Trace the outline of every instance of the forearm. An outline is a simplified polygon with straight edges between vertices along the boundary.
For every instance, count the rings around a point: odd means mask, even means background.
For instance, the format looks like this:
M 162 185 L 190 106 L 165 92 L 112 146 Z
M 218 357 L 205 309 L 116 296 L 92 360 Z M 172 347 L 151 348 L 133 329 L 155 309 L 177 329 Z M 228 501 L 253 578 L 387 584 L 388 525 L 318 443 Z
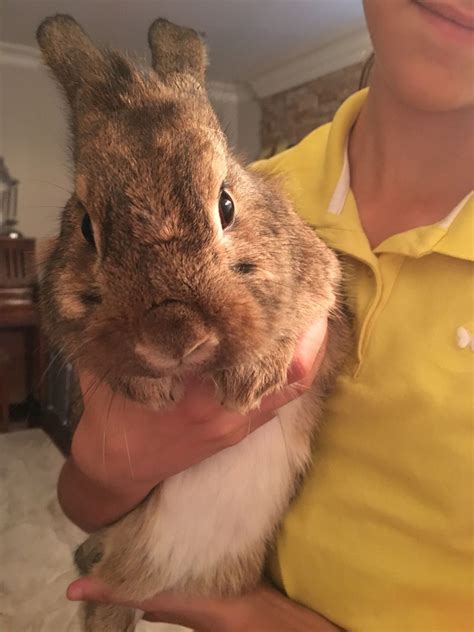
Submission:
M 257 629 L 261 632 L 273 632 L 276 628 L 281 632 L 342 632 L 341 628 L 330 622 L 325 618 L 311 610 L 289 599 L 266 584 L 262 586 L 248 596 L 235 601 L 235 610 L 227 609 L 225 601 L 222 601 L 220 607 L 222 611 L 220 629 L 227 632 L 241 632 L 248 630 Z
M 129 483 L 121 490 L 112 490 L 89 478 L 78 468 L 73 458 L 69 457 L 64 464 L 59 477 L 57 492 L 59 502 L 63 511 L 70 520 L 86 532 L 96 531 L 102 527 L 114 522 L 137 506 L 149 493 L 150 487 L 146 485 Z

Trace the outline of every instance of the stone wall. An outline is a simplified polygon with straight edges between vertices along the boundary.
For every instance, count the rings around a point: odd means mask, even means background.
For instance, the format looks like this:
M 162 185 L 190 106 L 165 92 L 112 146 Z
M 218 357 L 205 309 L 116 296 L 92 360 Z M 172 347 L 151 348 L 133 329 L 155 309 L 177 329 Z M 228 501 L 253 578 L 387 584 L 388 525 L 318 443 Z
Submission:
M 354 64 L 294 88 L 262 99 L 261 104 L 262 109 L 261 134 L 262 147 L 265 154 L 274 153 L 277 148 L 293 145 L 315 128 L 331 120 L 338 107 L 349 95 L 357 90 L 365 62 Z

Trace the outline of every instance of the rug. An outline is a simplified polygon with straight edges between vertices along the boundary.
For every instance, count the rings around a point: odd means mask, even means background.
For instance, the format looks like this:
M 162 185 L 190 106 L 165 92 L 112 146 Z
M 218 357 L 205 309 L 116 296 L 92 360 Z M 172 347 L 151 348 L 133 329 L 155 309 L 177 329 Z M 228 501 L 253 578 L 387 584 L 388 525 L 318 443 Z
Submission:
M 56 498 L 56 483 L 63 461 L 63 457 L 42 429 L 30 429 L 0 435 L 0 632 L 80 632 L 76 604 L 66 601 L 65 590 L 69 582 L 77 576 L 72 563 L 72 553 L 76 546 L 84 540 L 84 533 L 76 527 L 63 515 Z M 183 632 L 184 628 L 162 624 L 141 623 L 137 626 L 137 632 Z

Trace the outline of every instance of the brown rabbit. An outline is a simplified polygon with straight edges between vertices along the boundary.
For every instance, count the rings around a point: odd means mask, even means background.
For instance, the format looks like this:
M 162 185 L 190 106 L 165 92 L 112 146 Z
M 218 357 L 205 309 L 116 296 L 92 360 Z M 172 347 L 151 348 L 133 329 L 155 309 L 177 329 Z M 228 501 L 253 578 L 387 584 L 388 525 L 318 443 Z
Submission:
M 171 406 L 181 395 L 181 376 L 190 370 L 211 376 L 225 406 L 244 412 L 257 406 L 264 395 L 283 387 L 297 340 L 318 315 L 330 314 L 328 348 L 320 374 L 311 390 L 281 410 L 277 417 L 239 443 L 165 481 L 133 512 L 91 538 L 78 550 L 79 569 L 101 577 L 127 599 L 144 599 L 166 589 L 206 595 L 235 595 L 253 588 L 259 582 L 267 548 L 311 458 L 311 441 L 321 415 L 321 404 L 341 364 L 349 339 L 347 322 L 337 301 L 341 271 L 336 257 L 292 209 L 274 181 L 244 169 L 232 155 L 204 90 L 206 51 L 197 33 L 160 19 L 151 26 L 149 36 L 154 71 L 135 66 L 117 53 L 98 50 L 71 16 L 58 15 L 43 21 L 36 34 L 45 60 L 64 89 L 70 108 L 76 190 L 63 211 L 60 234 L 46 259 L 42 289 L 43 318 L 51 341 L 74 359 L 76 368 L 90 370 L 114 389 L 156 408 Z M 135 629 L 136 613 L 124 607 L 91 605 L 84 610 L 86 632 L 123 632 Z

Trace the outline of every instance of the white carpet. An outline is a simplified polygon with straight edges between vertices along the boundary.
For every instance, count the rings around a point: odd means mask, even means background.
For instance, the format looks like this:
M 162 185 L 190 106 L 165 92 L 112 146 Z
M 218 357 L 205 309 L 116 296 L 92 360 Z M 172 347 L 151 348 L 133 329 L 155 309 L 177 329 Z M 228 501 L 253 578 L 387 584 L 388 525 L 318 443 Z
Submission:
M 76 605 L 67 601 L 64 595 L 68 583 L 77 576 L 72 563 L 72 552 L 77 545 L 84 540 L 84 534 L 67 520 L 61 511 L 56 499 L 56 481 L 64 458 L 41 429 L 33 429 L 0 435 L 0 632 L 80 632 Z M 163 624 L 142 623 L 137 628 L 137 632 L 177 632 L 185 629 Z

